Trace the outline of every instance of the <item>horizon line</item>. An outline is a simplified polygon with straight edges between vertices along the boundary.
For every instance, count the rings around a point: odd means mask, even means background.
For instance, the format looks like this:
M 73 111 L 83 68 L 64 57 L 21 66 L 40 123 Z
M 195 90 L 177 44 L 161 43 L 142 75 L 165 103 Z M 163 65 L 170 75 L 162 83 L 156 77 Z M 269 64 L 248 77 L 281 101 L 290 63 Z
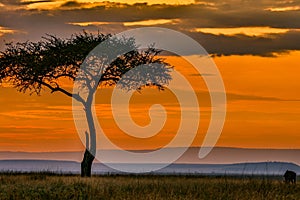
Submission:
M 190 147 L 169 147 L 166 149 L 182 148 L 195 149 L 206 148 L 221 149 L 219 148 L 230 149 L 251 150 L 300 150 L 300 148 L 273 148 L 275 147 L 270 148 L 254 147 L 255 148 L 247 147 L 235 147 L 225 146 L 207 147 L 199 147 L 194 146 Z M 40 153 L 73 153 L 82 152 L 86 150 L 84 149 L 80 150 L 68 151 L 60 151 L 62 150 L 56 151 L 16 151 L 6 150 L 0 151 L 0 153 Z M 124 149 L 122 150 L 131 151 L 154 151 L 162 148 L 155 148 L 153 149 Z M 119 151 L 116 149 L 103 149 L 101 150 L 108 151 Z

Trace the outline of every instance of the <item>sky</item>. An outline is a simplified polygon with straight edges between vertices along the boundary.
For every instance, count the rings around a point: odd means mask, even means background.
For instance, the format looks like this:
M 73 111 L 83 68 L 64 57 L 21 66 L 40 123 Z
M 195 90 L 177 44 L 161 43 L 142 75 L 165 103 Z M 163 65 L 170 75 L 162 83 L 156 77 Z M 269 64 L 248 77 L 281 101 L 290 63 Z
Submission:
M 46 33 L 65 38 L 85 30 L 94 33 L 116 33 L 134 28 L 154 26 L 167 28 L 179 31 L 191 37 L 204 47 L 212 57 L 223 79 L 227 95 L 227 114 L 225 124 L 217 145 L 224 147 L 294 149 L 300 149 L 300 85 L 299 78 L 300 44 L 300 0 L 256 0 L 250 1 L 246 0 L 180 1 L 169 1 L 165 0 L 155 1 L 96 1 L 92 3 L 88 1 L 30 0 L 0 0 L 0 50 L 5 50 L 5 43 L 41 40 Z M 19 93 L 13 88 L 1 86 L 0 91 L 0 151 L 73 151 L 82 150 L 83 146 L 76 131 L 72 115 L 72 102 L 70 98 L 58 93 L 51 94 L 47 89 L 39 96 Z M 168 112 L 166 124 L 159 134 L 147 139 L 140 139 L 129 137 L 120 130 L 115 123 L 111 114 L 110 101 L 111 87 L 97 91 L 96 106 L 98 120 L 110 139 L 120 147 L 130 149 L 144 149 L 159 148 L 170 142 L 176 132 L 180 118 L 178 102 L 170 90 L 162 92 L 152 89 L 145 89 L 141 94 L 135 93 L 130 109 L 134 120 L 141 125 L 147 125 L 149 120 L 147 107 L 155 103 L 162 103 Z M 167 61 L 186 77 L 195 88 L 201 111 L 201 119 L 196 137 L 192 145 L 200 146 L 206 133 L 210 119 L 211 106 L 208 92 L 202 76 L 197 75 L 185 60 L 179 57 L 164 55 Z M 66 87 L 73 87 L 69 83 L 65 83 Z

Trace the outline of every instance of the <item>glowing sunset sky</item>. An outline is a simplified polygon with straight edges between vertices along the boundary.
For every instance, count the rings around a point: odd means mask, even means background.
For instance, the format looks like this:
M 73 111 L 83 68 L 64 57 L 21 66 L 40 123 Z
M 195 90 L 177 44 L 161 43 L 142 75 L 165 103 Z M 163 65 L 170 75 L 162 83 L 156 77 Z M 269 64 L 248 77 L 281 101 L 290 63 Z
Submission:
M 116 33 L 133 28 L 148 26 L 155 26 L 173 29 L 188 35 L 197 41 L 211 54 L 223 78 L 227 94 L 227 115 L 225 125 L 217 146 L 256 148 L 300 148 L 300 83 L 299 78 L 300 44 L 300 0 L 287 1 L 259 0 L 249 1 L 240 0 L 212 1 L 178 1 L 148 1 L 147 5 L 144 0 L 138 1 L 113 1 L 109 2 L 93 1 L 50 1 L 0 0 L 0 50 L 4 50 L 5 42 L 34 41 L 40 40 L 46 33 L 67 37 L 84 29 L 90 32 Z M 47 89 L 40 96 L 18 93 L 15 89 L 1 87 L 0 92 L 0 151 L 71 151 L 84 149 L 76 132 L 72 116 L 71 99 L 61 94 L 50 94 Z M 165 105 L 168 112 L 168 119 L 165 127 L 157 136 L 147 139 L 134 139 L 127 136 L 119 130 L 112 118 L 109 101 L 111 89 L 98 90 L 96 101 L 99 120 L 110 139 L 121 147 L 130 149 L 159 148 L 171 140 L 179 122 L 178 103 L 171 91 L 160 92 L 149 88 L 133 97 L 131 108 L 133 119 L 142 126 L 149 122 L 148 113 L 144 108 L 158 102 Z M 201 145 L 208 126 L 210 115 L 210 107 L 209 94 L 201 76 L 196 76 L 194 72 L 184 60 L 173 56 L 166 56 L 167 61 L 173 65 L 178 71 L 182 72 L 196 89 L 201 111 L 200 127 L 193 146 Z

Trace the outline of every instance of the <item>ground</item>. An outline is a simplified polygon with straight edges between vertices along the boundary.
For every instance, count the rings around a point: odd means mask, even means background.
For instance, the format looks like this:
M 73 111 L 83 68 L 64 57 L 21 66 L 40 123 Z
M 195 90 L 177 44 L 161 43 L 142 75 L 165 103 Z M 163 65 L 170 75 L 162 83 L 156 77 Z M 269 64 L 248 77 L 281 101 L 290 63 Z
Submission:
M 236 199 L 240 200 L 259 199 L 267 200 L 282 199 L 300 199 L 300 185 L 286 184 L 282 182 L 282 177 L 220 177 L 188 176 L 163 176 L 145 175 L 141 176 L 129 175 L 118 176 L 114 175 L 99 176 L 95 176 L 91 178 L 82 178 L 78 175 L 59 175 L 48 173 L 18 174 L 11 173 L 2 173 L 0 176 L 0 199 L 77 199 L 145 199 L 225 199 Z

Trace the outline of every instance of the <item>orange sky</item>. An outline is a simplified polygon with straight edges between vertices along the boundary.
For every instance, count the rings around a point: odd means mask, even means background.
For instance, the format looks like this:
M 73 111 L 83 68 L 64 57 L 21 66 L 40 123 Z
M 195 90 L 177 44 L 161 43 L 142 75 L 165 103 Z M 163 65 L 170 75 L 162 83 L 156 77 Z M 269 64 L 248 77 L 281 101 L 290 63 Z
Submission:
M 262 1 L 226 0 L 222 1 L 168 0 L 151 1 L 137 0 L 113 0 L 109 2 L 98 0 L 92 2 L 84 0 L 70 1 L 63 0 L 45 1 L 17 0 L 13 1 L 1 1 L 0 6 L 0 51 L 4 50 L 6 42 L 38 41 L 47 33 L 65 38 L 84 29 L 88 32 L 116 33 L 133 28 L 155 26 L 172 29 L 186 34 L 201 44 L 210 54 L 223 56 L 213 58 L 222 76 L 227 94 L 227 115 L 223 131 L 216 146 L 254 148 L 300 148 L 300 89 L 299 74 L 300 49 L 299 45 L 300 31 L 299 22 L 300 10 L 298 1 L 280 1 L 266 0 Z M 72 102 L 70 98 L 58 93 L 52 94 L 47 90 L 40 96 L 19 93 L 13 88 L 0 88 L 0 151 L 68 151 L 83 150 L 83 146 L 76 131 L 72 114 Z M 129 149 L 141 149 L 158 148 L 168 143 L 174 136 L 178 127 L 180 116 L 178 101 L 168 89 L 164 92 L 146 88 L 141 94 L 135 94 L 131 101 L 130 110 L 133 118 L 140 126 L 149 124 L 148 109 L 153 103 L 164 105 L 167 111 L 167 119 L 166 124 L 159 134 L 147 139 L 135 139 L 124 134 L 116 125 L 112 117 L 110 106 L 111 89 L 100 89 L 96 97 L 96 107 L 98 119 L 108 137 L 118 146 Z M 201 119 L 198 132 L 192 146 L 201 145 L 210 121 L 211 109 L 209 94 L 202 78 L 181 58 L 169 56 L 166 61 L 171 64 L 189 80 L 196 92 L 201 110 Z
M 217 146 L 260 148 L 300 148 L 300 128 L 299 124 L 300 116 L 300 82 L 298 81 L 299 69 L 298 65 L 300 53 L 295 51 L 288 54 L 281 55 L 275 57 L 239 56 L 215 57 L 214 60 L 222 75 L 227 93 L 228 107 L 225 125 Z M 71 108 L 71 99 L 61 94 L 50 94 L 46 90 L 40 97 L 16 92 L 14 88 L 0 88 L 0 151 L 70 151 L 84 149 L 74 127 Z M 155 103 L 161 103 L 166 106 L 168 117 L 165 127 L 160 133 L 150 139 L 134 139 L 126 135 L 116 127 L 112 118 L 109 101 L 111 89 L 103 89 L 98 91 L 96 99 L 97 113 L 100 123 L 108 137 L 119 146 L 130 149 L 149 148 L 157 148 L 166 144 L 173 138 L 177 128 L 180 114 L 177 100 L 170 91 L 160 92 L 153 89 L 147 89 L 133 97 L 130 109 L 134 120 L 141 125 L 145 125 L 149 122 L 148 113 L 145 107 Z M 200 146 L 207 129 L 210 116 L 210 103 L 205 84 L 200 76 L 195 76 L 188 64 L 179 58 L 170 57 L 166 59 L 188 78 L 197 91 L 201 113 L 200 128 L 193 144 L 195 146 Z

